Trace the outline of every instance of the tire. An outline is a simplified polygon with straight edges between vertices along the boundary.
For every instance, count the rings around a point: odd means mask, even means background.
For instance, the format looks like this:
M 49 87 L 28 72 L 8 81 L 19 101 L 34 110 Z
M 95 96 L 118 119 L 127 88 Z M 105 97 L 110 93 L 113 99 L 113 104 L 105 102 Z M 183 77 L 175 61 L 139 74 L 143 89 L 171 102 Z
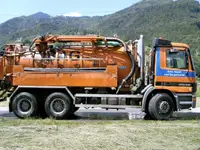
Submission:
M 14 98 L 12 102 L 12 109 L 14 113 L 17 117 L 22 118 L 35 117 L 37 114 L 38 110 L 38 106 L 37 101 L 35 97 L 35 96 L 30 93 L 26 92 L 22 92 L 18 94 L 17 94 Z
M 146 114 L 144 116 L 144 120 L 154 120 L 149 113 L 150 112 L 146 112 Z
M 55 93 L 53 93 L 49 95 L 45 101 L 45 111 L 48 116 L 55 119 L 63 119 L 70 116 L 72 111 L 72 103 L 71 98 L 70 98 L 65 94 L 57 92 Z
M 174 110 L 174 104 L 172 99 L 168 94 L 162 93 L 158 93 L 160 94 L 157 94 L 150 100 L 148 108 L 149 114 L 150 115 L 152 119 L 159 120 L 167 120 L 171 117 Z

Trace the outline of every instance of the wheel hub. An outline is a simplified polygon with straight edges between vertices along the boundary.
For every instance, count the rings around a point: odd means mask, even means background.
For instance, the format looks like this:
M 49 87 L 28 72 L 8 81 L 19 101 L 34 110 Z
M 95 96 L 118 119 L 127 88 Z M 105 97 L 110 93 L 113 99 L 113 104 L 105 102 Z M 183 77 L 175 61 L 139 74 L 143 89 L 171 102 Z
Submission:
M 164 101 L 160 103 L 159 109 L 159 113 L 166 113 L 170 110 L 170 106 L 168 102 L 166 101 Z
M 60 114 L 65 111 L 66 107 L 64 101 L 61 99 L 55 99 L 51 102 L 50 106 L 52 111 L 57 114 Z
M 29 100 L 21 100 L 20 104 L 19 102 L 20 108 L 20 110 L 24 112 L 25 112 L 29 111 L 31 107 L 31 102 L 30 104 Z

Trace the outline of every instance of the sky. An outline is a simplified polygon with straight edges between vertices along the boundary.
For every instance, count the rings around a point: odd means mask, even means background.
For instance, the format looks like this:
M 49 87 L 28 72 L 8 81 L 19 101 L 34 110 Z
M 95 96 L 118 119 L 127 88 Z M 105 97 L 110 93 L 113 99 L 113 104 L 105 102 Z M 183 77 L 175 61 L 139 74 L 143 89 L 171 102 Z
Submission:
M 25 16 L 33 14 L 37 12 L 43 12 L 48 14 L 52 16 L 62 15 L 69 16 L 88 16 L 103 15 L 110 14 L 123 9 L 132 5 L 141 0 L 3 0 L 1 1 L 0 16 L 0 23 L 4 22 L 14 17 L 25 15 Z

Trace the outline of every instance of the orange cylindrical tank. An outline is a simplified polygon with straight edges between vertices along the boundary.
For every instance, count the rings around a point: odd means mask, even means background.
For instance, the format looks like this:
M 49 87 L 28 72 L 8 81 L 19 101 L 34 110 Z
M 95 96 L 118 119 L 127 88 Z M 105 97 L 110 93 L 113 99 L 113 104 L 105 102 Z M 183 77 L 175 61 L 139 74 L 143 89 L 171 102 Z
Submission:
M 25 69 L 25 67 L 32 68 L 103 68 L 107 66 L 108 65 L 117 65 L 118 67 L 118 82 L 121 82 L 129 73 L 131 69 L 131 63 L 129 57 L 126 52 L 125 52 L 123 47 L 103 47 L 90 48 L 92 47 L 85 48 L 75 47 L 72 49 L 62 49 L 62 51 L 55 53 L 57 54 L 53 57 L 47 58 L 41 58 L 41 57 L 40 53 L 34 56 L 30 55 L 19 57 L 15 57 L 13 56 L 11 60 L 7 60 L 7 63 L 13 63 L 12 59 L 15 59 L 15 65 L 22 65 Z

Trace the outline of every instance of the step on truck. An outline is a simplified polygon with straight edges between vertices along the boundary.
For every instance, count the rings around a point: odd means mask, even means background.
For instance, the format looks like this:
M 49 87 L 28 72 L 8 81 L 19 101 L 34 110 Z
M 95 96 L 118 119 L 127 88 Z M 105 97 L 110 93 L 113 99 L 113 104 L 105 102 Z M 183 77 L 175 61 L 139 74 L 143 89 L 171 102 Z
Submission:
M 150 52 L 145 51 L 144 44 L 143 35 L 140 36 L 139 40 L 125 42 L 115 37 L 87 36 L 48 35 L 47 35 L 41 37 L 35 38 L 29 49 L 25 51 L 20 51 L 13 47 L 4 47 L 5 51 L 1 55 L 0 60 L 1 100 L 9 100 L 9 111 L 13 113 L 20 118 L 34 117 L 40 115 L 45 115 L 52 118 L 59 119 L 68 118 L 81 107 L 88 108 L 93 108 L 98 107 L 106 109 L 114 109 L 139 108 L 148 115 L 151 119 L 160 120 L 168 120 L 172 115 L 174 111 L 178 111 L 182 109 L 195 108 L 196 102 L 195 91 L 196 93 L 196 81 L 195 72 L 189 47 L 187 44 L 179 43 L 174 43 L 170 41 L 158 38 L 153 39 L 152 48 Z

